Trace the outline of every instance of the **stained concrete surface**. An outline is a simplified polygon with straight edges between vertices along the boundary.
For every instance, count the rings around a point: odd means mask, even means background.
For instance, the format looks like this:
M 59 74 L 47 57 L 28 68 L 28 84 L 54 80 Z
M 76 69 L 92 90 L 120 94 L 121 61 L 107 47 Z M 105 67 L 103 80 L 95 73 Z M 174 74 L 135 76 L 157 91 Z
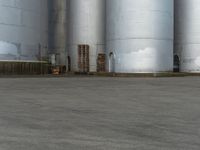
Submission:
M 196 77 L 174 78 L 94 78 L 71 77 L 73 78 L 0 78 L 0 150 L 200 150 L 200 78 Z

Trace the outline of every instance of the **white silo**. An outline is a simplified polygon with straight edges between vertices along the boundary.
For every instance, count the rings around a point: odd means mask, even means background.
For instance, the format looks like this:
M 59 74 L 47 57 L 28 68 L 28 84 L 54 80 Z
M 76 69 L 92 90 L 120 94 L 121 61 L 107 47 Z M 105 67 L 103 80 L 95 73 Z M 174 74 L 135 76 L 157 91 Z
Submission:
M 179 58 L 180 63 L 180 71 L 183 72 L 200 72 L 200 27 L 199 29 L 200 23 L 200 1 L 198 0 L 175 0 L 175 57 Z
M 67 33 L 68 23 L 68 0 L 49 0 L 49 46 L 50 54 L 52 54 L 56 56 L 56 64 L 59 65 L 66 65 L 67 63 L 67 37 L 68 31 Z
M 173 0 L 106 0 L 106 11 L 107 15 L 106 28 L 107 34 L 106 38 L 107 64 L 107 70 L 111 72 L 126 73 L 141 73 L 164 72 L 173 71 L 173 4 L 174 6 Z
M 97 60 L 98 54 L 104 53 L 105 25 L 105 0 L 70 0 L 70 4 L 69 23 L 70 21 L 69 30 L 69 62 L 71 65 L 71 71 L 90 72 L 96 72 L 97 70 Z

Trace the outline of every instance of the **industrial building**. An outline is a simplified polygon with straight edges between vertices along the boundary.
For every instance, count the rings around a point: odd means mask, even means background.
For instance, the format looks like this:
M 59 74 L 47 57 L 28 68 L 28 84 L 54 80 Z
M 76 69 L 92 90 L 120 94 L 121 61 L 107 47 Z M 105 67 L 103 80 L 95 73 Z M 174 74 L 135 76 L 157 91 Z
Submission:
M 0 21 L 0 73 L 28 73 L 32 74 L 43 73 L 50 73 L 53 69 L 63 73 L 70 72 L 80 72 L 84 73 L 91 72 L 139 73 L 173 72 L 173 67 L 181 72 L 200 72 L 200 53 L 198 49 L 200 41 L 198 27 L 200 18 L 198 18 L 199 7 L 194 7 L 200 3 L 196 0 L 150 0 L 74 0 L 14 0 L 10 1 L 6 0 L 0 0 L 0 7 L 1 14 Z
M 0 150 L 200 150 L 200 27 L 200 0 L 0 0 Z

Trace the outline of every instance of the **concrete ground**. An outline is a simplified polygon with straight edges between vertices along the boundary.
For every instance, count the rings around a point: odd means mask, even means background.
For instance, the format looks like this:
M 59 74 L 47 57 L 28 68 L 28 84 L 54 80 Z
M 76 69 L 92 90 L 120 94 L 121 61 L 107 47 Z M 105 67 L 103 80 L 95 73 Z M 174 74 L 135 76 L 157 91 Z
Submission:
M 94 77 L 90 78 L 84 77 L 71 77 L 69 78 L 0 78 L 0 150 L 200 150 L 200 78 L 196 77 L 174 78 L 100 78 Z

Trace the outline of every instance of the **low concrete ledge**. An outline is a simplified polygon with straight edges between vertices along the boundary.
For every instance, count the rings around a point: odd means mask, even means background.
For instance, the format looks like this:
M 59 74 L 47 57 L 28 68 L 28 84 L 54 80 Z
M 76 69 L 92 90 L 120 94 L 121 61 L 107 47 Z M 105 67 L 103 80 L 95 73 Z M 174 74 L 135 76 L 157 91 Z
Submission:
M 88 73 L 84 73 L 74 72 L 76 73 L 71 73 L 69 74 L 79 75 L 92 76 L 113 77 L 179 77 L 194 76 L 200 76 L 200 73 L 178 73 L 170 72 L 154 73 L 98 73 L 92 72 Z
M 71 77 L 118 77 L 135 78 L 150 78 L 173 77 L 188 77 L 193 76 L 200 77 L 200 73 L 174 73 L 170 72 L 162 73 L 98 73 L 92 72 L 88 73 L 70 72 L 67 73 L 58 75 L 46 74 L 0 74 L 0 77 L 4 78 L 57 78 L 62 77 L 60 78 Z

